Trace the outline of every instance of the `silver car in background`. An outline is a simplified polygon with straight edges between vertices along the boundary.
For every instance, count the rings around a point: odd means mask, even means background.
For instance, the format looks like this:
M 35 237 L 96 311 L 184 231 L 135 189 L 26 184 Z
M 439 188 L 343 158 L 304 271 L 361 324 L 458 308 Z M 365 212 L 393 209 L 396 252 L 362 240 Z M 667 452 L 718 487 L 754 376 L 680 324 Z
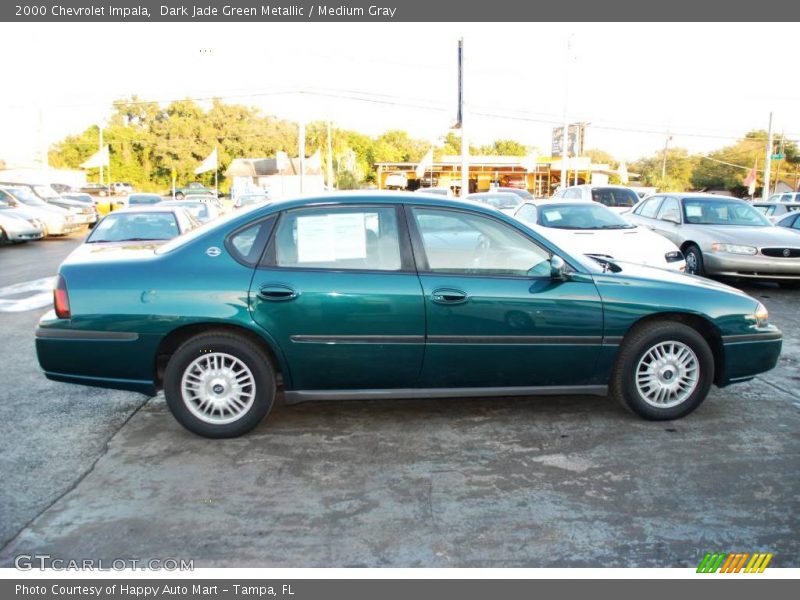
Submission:
M 74 216 L 67 210 L 43 201 L 26 187 L 2 186 L 0 190 L 0 198 L 6 199 L 12 207 L 22 209 L 28 214 L 42 222 L 47 236 L 66 235 L 82 229 L 82 224 L 75 220 Z
M 41 221 L 22 210 L 13 206 L 11 200 L 0 196 L 0 244 L 9 243 L 20 243 L 28 241 L 40 239 L 44 237 L 44 225 Z
M 772 281 L 793 289 L 800 287 L 800 239 L 790 231 L 775 226 L 749 203 L 731 197 L 694 193 L 669 193 L 655 195 L 642 201 L 626 218 L 633 223 L 648 227 L 675 243 L 686 256 L 686 273 Z

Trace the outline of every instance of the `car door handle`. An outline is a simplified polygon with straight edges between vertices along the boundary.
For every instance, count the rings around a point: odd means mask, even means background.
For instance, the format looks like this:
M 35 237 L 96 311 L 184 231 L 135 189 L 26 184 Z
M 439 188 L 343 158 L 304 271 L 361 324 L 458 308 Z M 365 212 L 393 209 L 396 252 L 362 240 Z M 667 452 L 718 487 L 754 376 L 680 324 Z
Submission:
M 467 293 L 461 290 L 450 288 L 438 288 L 432 292 L 431 297 L 433 302 L 440 304 L 460 304 L 465 302 L 469 299 Z
M 292 288 L 283 284 L 265 284 L 260 287 L 258 294 L 259 297 L 265 300 L 272 301 L 287 301 L 296 298 L 299 294 Z

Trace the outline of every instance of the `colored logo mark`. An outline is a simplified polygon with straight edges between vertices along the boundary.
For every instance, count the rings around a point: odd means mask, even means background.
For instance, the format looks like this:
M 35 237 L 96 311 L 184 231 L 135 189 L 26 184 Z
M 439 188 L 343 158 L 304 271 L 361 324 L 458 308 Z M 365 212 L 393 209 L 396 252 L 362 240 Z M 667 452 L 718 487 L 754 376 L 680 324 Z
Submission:
M 763 573 L 773 557 L 773 553 L 706 553 L 697 569 L 696 573 L 737 573 L 741 572 L 748 573 Z

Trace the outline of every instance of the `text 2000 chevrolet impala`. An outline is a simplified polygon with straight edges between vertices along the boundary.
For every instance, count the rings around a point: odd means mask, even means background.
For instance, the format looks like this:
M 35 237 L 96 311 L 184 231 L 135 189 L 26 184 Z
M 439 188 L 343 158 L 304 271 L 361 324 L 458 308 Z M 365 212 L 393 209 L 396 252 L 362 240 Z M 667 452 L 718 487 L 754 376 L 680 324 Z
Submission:
M 725 285 L 675 272 L 622 263 L 604 265 L 569 253 L 519 222 L 489 207 L 417 194 L 352 193 L 280 202 L 233 214 L 156 248 L 79 248 L 60 266 L 54 309 L 42 318 L 36 333 L 37 356 L 47 376 L 55 380 L 153 393 L 162 386 L 169 406 L 178 421 L 193 432 L 210 437 L 237 436 L 251 429 L 269 413 L 281 379 L 287 402 L 322 399 L 493 396 L 549 394 L 609 394 L 646 419 L 674 419 L 690 413 L 704 400 L 712 384 L 723 386 L 748 379 L 775 366 L 782 344 L 780 331 L 767 322 L 767 309 L 754 299 Z

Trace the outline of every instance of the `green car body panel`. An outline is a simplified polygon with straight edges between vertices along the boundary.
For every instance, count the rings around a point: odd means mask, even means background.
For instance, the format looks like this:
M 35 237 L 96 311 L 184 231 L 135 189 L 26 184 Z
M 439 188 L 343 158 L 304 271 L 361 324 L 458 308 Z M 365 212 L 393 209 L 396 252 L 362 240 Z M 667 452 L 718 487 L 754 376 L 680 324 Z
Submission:
M 775 367 L 781 348 L 781 333 L 772 325 L 758 325 L 753 316 L 759 303 L 744 293 L 712 281 L 675 272 L 625 264 L 620 272 L 605 271 L 582 257 L 574 257 L 514 219 L 487 207 L 440 198 L 398 193 L 355 193 L 277 202 L 239 213 L 190 234 L 186 241 L 164 251 L 143 247 L 93 249 L 85 245 L 66 259 L 59 271 L 68 289 L 71 317 L 60 320 L 52 310 L 41 319 L 35 340 L 40 364 L 49 379 L 153 393 L 159 388 L 159 357 L 174 350 L 175 341 L 212 327 L 232 328 L 264 343 L 281 374 L 286 392 L 306 392 L 364 390 L 390 390 L 483 389 L 488 393 L 516 388 L 604 393 L 624 337 L 639 321 L 662 317 L 682 319 L 699 327 L 715 352 L 715 383 L 720 386 L 744 380 Z M 389 205 L 402 217 L 406 206 L 462 210 L 500 220 L 564 259 L 571 269 L 565 280 L 537 277 L 473 276 L 418 272 L 412 256 L 399 271 L 357 271 L 286 268 L 245 264 L 225 246 L 230 234 L 259 221 L 272 231 L 281 212 L 308 206 Z M 437 304 L 432 297 L 442 289 L 466 295 L 462 304 Z M 264 291 L 299 290 L 289 301 L 266 301 Z

